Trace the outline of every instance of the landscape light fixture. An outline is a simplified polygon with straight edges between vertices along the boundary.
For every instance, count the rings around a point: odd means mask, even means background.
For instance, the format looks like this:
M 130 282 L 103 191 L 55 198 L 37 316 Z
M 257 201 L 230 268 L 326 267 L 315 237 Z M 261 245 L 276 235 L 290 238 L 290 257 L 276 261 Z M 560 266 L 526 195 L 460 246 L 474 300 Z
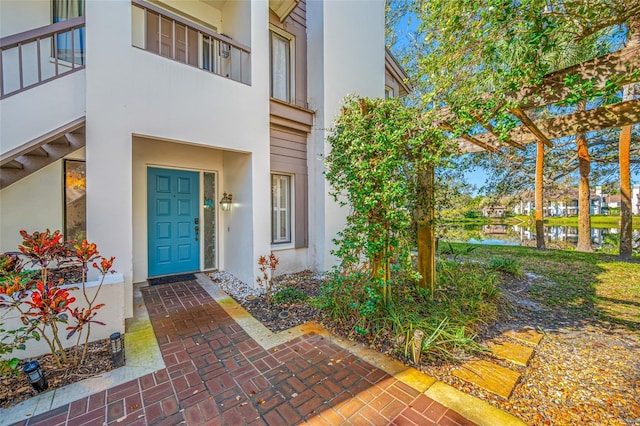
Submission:
M 112 360 L 114 367 L 121 367 L 124 363 L 125 359 L 124 340 L 124 336 L 119 332 L 115 332 L 110 335 L 111 354 Z
M 225 211 L 229 211 L 231 210 L 232 202 L 232 194 L 227 194 L 226 192 L 222 194 L 224 195 L 220 201 L 220 205 L 222 210 Z
M 48 388 L 48 384 L 45 376 L 40 366 L 38 361 L 30 361 L 25 364 L 22 371 L 26 374 L 31 385 L 37 392 L 42 392 Z

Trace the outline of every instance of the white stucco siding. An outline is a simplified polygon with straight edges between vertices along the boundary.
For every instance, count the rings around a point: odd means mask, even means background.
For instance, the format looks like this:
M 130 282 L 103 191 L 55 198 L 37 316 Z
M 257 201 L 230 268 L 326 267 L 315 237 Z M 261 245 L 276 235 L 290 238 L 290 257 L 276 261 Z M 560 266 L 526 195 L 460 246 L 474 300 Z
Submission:
M 169 6 L 178 12 L 179 15 L 185 17 L 186 19 L 195 18 L 209 26 L 214 27 L 217 32 L 222 32 L 222 14 L 220 10 L 202 1 L 168 0 L 163 0 L 161 3 Z
M 17 251 L 18 245 L 22 243 L 22 238 L 19 233 L 22 228 L 29 232 L 42 231 L 48 228 L 52 230 L 63 230 L 63 213 L 64 209 L 63 200 L 63 163 L 61 159 L 35 173 L 5 188 L 0 191 L 0 252 Z
M 280 250 L 276 249 L 272 249 L 273 253 L 279 259 L 279 264 L 276 270 L 276 275 L 298 272 L 309 268 L 309 256 L 307 248 L 302 248 L 298 249 L 286 249 Z
M 215 152 L 209 160 L 195 161 L 188 149 L 186 154 L 177 156 L 175 152 L 149 154 L 148 158 L 133 158 L 133 134 L 243 153 L 224 155 L 219 178 L 224 185 L 221 189 L 234 194 L 234 210 L 230 213 L 231 229 L 240 233 L 225 237 L 220 267 L 238 275 L 242 279 L 252 281 L 258 266 L 252 264 L 258 253 L 268 252 L 269 247 L 267 214 L 269 203 L 269 177 L 268 162 L 259 159 L 269 159 L 269 95 L 268 4 L 264 2 L 250 2 L 250 13 L 253 78 L 251 86 L 226 79 L 131 46 L 131 3 L 126 1 L 105 2 L 87 2 L 86 20 L 91 30 L 87 32 L 87 185 L 93 190 L 87 197 L 88 237 L 102 246 L 104 251 L 118 256 L 120 272 L 124 274 L 127 316 L 131 315 L 132 281 L 146 278 L 146 258 L 140 241 L 133 242 L 142 232 L 138 227 L 147 219 L 140 214 L 145 199 L 140 189 L 140 166 L 159 155 L 158 165 L 175 165 L 187 168 L 216 168 L 217 161 Z
M 108 274 L 105 278 L 101 289 L 99 281 L 86 283 L 86 291 L 89 298 L 97 297 L 93 306 L 104 304 L 97 312 L 95 320 L 106 323 L 104 325 L 93 324 L 89 338 L 90 342 L 106 339 L 114 332 L 124 332 L 124 312 L 123 298 L 124 288 L 121 274 Z M 11 355 L 22 359 L 36 357 L 50 352 L 50 348 L 42 338 L 39 342 L 32 338 L 26 342 L 26 349 L 22 351 L 15 351 Z M 16 329 L 23 325 L 16 310 L 10 310 L 3 317 L 3 325 L 7 330 Z M 71 293 L 76 299 L 72 307 L 88 307 L 80 285 L 73 285 Z M 66 349 L 77 343 L 77 334 L 70 339 L 66 338 L 68 332 L 65 327 L 61 327 L 58 334 L 61 343 Z M 82 343 L 87 334 L 82 334 Z M 73 320 L 69 320 L 69 324 L 74 324 Z
M 0 101 L 0 150 L 4 153 L 84 116 L 85 112 L 85 71 L 79 71 L 48 83 L 9 97 Z
M 330 189 L 321 173 L 324 168 L 323 159 L 329 152 L 326 137 L 340 111 L 342 101 L 349 93 L 374 98 L 384 96 L 385 80 L 384 19 L 384 2 L 380 0 L 362 1 L 311 1 L 307 5 L 309 80 L 309 94 L 310 108 L 316 110 L 316 122 L 310 140 L 309 154 L 311 212 L 310 219 L 312 226 L 310 232 L 310 253 L 317 269 L 325 270 L 335 265 L 336 260 L 330 253 L 334 246 L 332 240 L 344 226 L 347 210 L 338 206 L 329 194 Z M 367 25 L 354 25 L 354 16 L 361 22 Z
M 67 75 L 49 83 L 12 96 L 0 101 L 0 148 L 3 153 L 83 116 L 85 108 L 84 71 L 80 71 L 71 75 Z M 0 36 L 5 37 L 52 24 L 50 0 L 1 0 L 0 5 Z M 5 94 L 20 89 L 20 64 L 17 47 L 3 52 L 3 73 Z M 27 86 L 38 82 L 37 44 L 33 42 L 22 46 L 22 56 L 23 84 Z M 51 40 L 47 38 L 41 41 L 40 48 L 41 77 L 45 79 L 55 75 L 55 66 L 51 59 Z M 60 74 L 69 69 L 62 64 L 58 67 Z
M 22 238 L 18 232 L 23 229 L 31 233 L 35 231 L 54 230 L 64 230 L 64 159 L 61 159 L 24 178 L 0 191 L 0 253 L 8 251 L 17 251 L 18 245 L 22 243 Z M 84 149 L 81 149 L 64 158 L 83 160 L 84 156 Z
M 51 0 L 2 0 L 0 3 L 0 37 L 4 37 L 51 24 Z

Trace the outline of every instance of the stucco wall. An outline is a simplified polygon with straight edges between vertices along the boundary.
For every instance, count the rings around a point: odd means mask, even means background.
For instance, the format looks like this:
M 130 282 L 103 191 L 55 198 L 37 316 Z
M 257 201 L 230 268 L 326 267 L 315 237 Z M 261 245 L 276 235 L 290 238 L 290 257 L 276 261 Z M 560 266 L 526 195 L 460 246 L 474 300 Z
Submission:
M 36 28 L 47 25 L 51 23 L 51 2 L 48 0 L 2 0 L 0 3 L 0 37 L 4 37 Z
M 124 332 L 124 288 L 121 274 L 110 274 L 105 277 L 104 283 L 93 306 L 104 303 L 106 305 L 99 309 L 95 320 L 105 322 L 105 326 L 94 324 L 91 327 L 90 342 L 107 338 L 114 332 Z M 27 348 L 23 351 L 15 351 L 10 355 L 21 359 L 35 357 L 50 352 L 49 347 L 42 338 L 40 341 L 30 340 L 26 343 Z M 19 315 L 14 311 L 10 311 L 3 319 L 3 328 L 9 330 L 18 328 L 22 326 Z M 60 340 L 64 347 L 69 347 L 75 344 L 77 340 L 77 335 L 69 339 L 65 338 L 68 332 L 63 325 L 59 331 Z M 70 293 L 76 298 L 76 302 L 70 306 L 79 308 L 88 306 L 80 288 Z M 99 289 L 99 282 L 91 282 L 87 284 L 87 296 L 91 299 Z M 75 324 L 73 320 L 69 318 L 69 325 Z M 80 342 L 84 342 L 84 334 Z M 118 267 L 116 262 L 113 267 Z
M 47 230 L 63 230 L 64 226 L 64 160 L 61 159 L 33 174 L 5 188 L 0 191 L 0 252 L 16 251 L 18 246 L 22 241 L 19 231 L 23 228 L 29 232 Z M 84 148 L 71 154 L 64 158 L 83 160 L 84 156 Z
M 327 270 L 336 264 L 336 260 L 330 253 L 334 246 L 332 240 L 344 226 L 347 209 L 339 207 L 329 194 L 330 189 L 322 174 L 324 169 L 323 158 L 330 152 L 325 140 L 340 110 L 342 100 L 348 93 L 369 97 L 383 97 L 385 84 L 384 15 L 384 2 L 380 0 L 364 1 L 309 1 L 307 5 L 308 53 L 308 72 L 309 108 L 316 111 L 316 120 L 313 131 L 309 139 L 310 215 L 310 258 L 316 269 Z M 353 25 L 354 16 L 367 25 Z
M 0 150 L 5 152 L 61 126 L 83 116 L 85 107 L 84 98 L 85 71 L 80 71 L 73 74 L 62 77 L 55 81 L 13 96 L 0 101 Z M 1 0 L 0 5 L 0 36 L 5 37 L 51 24 L 51 2 L 42 0 L 17 1 L 9 0 Z M 19 73 L 18 48 L 3 52 L 4 84 L 5 91 L 11 91 L 19 88 Z M 36 43 L 31 43 L 23 46 L 23 75 L 24 85 L 36 83 L 38 75 Z M 42 78 L 52 77 L 56 71 L 51 60 L 51 46 L 50 39 L 43 39 L 40 47 Z M 68 68 L 60 65 L 59 72 L 63 72 Z
M 137 271 L 145 269 L 139 259 L 138 242 L 134 253 L 133 236 L 140 232 L 132 226 L 141 219 L 134 216 L 134 169 L 132 135 L 146 135 L 161 139 L 187 142 L 222 149 L 251 153 L 251 157 L 269 159 L 269 150 L 268 19 L 268 2 L 242 2 L 242 14 L 250 13 L 251 30 L 243 31 L 251 36 L 253 77 L 251 86 L 233 81 L 178 63 L 131 46 L 131 3 L 126 1 L 105 2 L 87 2 L 87 24 L 91 29 L 87 34 L 87 185 L 94 191 L 87 195 L 88 235 L 91 240 L 101 241 L 104 252 L 113 253 L 120 258 L 119 269 L 125 276 L 127 303 L 127 315 L 131 315 L 131 284 L 134 277 L 134 257 L 136 262 L 136 279 L 141 277 Z M 243 218 L 247 222 L 235 227 L 248 233 L 257 230 L 253 237 L 243 233 L 237 240 L 251 243 L 242 247 L 243 253 L 225 254 L 225 264 L 220 266 L 247 278 L 255 276 L 251 261 L 260 252 L 269 251 L 268 222 L 263 224 L 265 214 L 261 209 L 269 206 L 269 179 L 268 160 L 263 167 L 258 162 L 240 163 L 242 183 L 234 195 L 234 201 L 247 197 L 245 209 L 236 208 L 232 216 Z M 231 257 L 242 264 L 235 270 L 229 269 Z M 224 183 L 229 184 L 229 178 L 223 169 Z M 228 184 L 222 189 L 231 192 Z
M 142 282 L 148 277 L 147 202 L 147 167 L 158 167 L 182 169 L 196 171 L 215 172 L 217 176 L 217 192 L 216 209 L 224 187 L 223 162 L 223 151 L 181 143 L 156 140 L 134 136 L 133 141 L 133 260 L 133 282 Z M 224 224 L 226 216 L 218 212 L 218 236 Z M 218 258 L 218 264 L 225 264 L 223 255 Z M 224 241 L 218 240 L 218 247 L 224 246 Z M 202 217 L 202 203 L 200 203 L 200 217 Z

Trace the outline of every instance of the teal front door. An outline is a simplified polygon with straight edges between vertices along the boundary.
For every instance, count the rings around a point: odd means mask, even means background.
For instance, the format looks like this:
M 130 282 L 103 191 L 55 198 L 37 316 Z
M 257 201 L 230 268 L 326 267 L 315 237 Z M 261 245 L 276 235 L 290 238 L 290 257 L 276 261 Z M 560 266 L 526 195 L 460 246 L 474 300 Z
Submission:
M 200 270 L 199 249 L 199 172 L 153 168 L 148 168 L 147 192 L 148 197 L 148 273 L 150 277 L 196 271 Z

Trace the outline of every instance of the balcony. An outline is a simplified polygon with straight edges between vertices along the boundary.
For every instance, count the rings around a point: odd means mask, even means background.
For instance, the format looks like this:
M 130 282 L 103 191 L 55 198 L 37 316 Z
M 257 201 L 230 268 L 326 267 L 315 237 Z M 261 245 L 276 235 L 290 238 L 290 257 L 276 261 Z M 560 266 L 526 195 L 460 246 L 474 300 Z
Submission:
M 64 21 L 5 37 L 0 40 L 0 100 L 67 75 L 85 69 L 85 57 L 84 41 L 85 17 L 82 16 Z
M 188 2 L 196 5 L 195 13 L 201 13 L 198 17 L 193 16 L 194 11 L 180 10 L 169 7 L 165 9 L 141 0 L 132 0 L 132 46 L 186 65 L 198 68 L 204 71 L 249 85 L 251 84 L 251 48 L 234 38 L 250 40 L 250 21 L 243 22 L 243 16 L 250 16 L 244 9 L 250 6 L 250 2 L 217 1 L 213 2 Z M 224 29 L 232 36 L 221 34 L 211 28 L 218 28 L 212 21 L 199 18 L 210 18 L 216 16 L 219 24 L 228 22 L 237 24 Z M 219 6 L 215 9 L 210 3 Z

